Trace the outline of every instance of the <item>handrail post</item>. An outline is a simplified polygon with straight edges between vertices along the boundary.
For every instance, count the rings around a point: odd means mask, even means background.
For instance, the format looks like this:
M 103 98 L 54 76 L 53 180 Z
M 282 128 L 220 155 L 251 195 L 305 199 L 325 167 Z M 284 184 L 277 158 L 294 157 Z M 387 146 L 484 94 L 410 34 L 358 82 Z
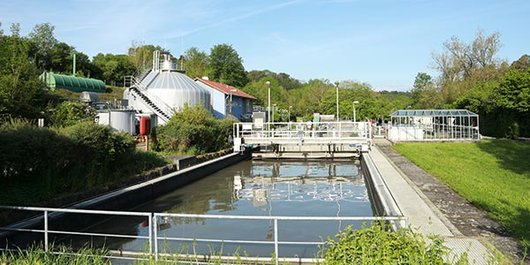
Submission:
M 45 251 L 48 251 L 49 249 L 48 226 L 48 211 L 46 210 L 44 210 L 44 245 Z
M 152 218 L 153 214 L 152 212 L 148 217 L 148 226 L 149 232 L 148 230 L 149 242 L 149 254 L 151 255 L 153 252 L 153 216 Z
M 154 235 L 153 234 L 154 244 L 154 249 L 155 261 L 158 261 L 158 232 L 157 217 L 156 212 L 153 216 L 153 220 L 152 223 L 153 227 L 152 227 Z
M 278 242 L 278 219 L 276 218 L 274 218 L 274 244 L 275 260 L 275 264 L 278 265 L 279 263 L 279 252 L 278 247 L 279 249 Z

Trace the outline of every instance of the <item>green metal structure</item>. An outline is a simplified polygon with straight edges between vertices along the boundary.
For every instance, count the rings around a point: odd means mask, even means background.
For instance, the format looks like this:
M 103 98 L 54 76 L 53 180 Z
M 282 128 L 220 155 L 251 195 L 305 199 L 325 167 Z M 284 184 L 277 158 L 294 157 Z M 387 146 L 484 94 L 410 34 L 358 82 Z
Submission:
M 67 75 L 58 74 L 51 72 L 45 72 L 39 76 L 40 80 L 46 83 L 47 87 L 53 90 L 59 88 L 66 89 L 75 92 L 81 92 L 85 91 L 92 92 L 97 92 L 102 93 L 106 91 L 106 87 L 104 82 L 100 80 L 95 79 L 78 77 Z

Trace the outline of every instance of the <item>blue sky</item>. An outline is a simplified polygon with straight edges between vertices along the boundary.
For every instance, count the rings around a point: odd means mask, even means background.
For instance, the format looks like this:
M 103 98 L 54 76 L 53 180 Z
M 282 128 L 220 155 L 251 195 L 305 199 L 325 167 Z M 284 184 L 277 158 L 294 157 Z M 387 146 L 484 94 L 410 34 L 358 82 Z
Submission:
M 23 34 L 27 34 L 35 24 L 49 22 L 55 26 L 56 37 L 92 57 L 99 52 L 110 53 L 126 53 L 133 41 L 164 46 L 177 56 L 191 46 L 208 52 L 214 44 L 231 43 L 243 59 L 246 70 L 265 69 L 287 73 L 300 80 L 318 79 L 341 80 L 352 80 L 369 83 L 377 90 L 410 90 L 417 72 L 426 72 L 437 75 L 429 66 L 432 60 L 432 52 L 440 52 L 443 42 L 454 35 L 467 42 L 473 39 L 477 30 L 481 29 L 487 34 L 499 31 L 503 45 L 499 53 L 499 58 L 511 61 L 518 59 L 522 54 L 530 54 L 530 35 L 527 30 L 530 25 L 530 1 L 450 0 L 293 0 L 280 1 L 236 0 L 177 1 L 163 0 L 128 1 L 122 0 L 81 0 L 63 1 L 41 0 L 0 0 L 0 19 L 3 29 L 7 32 L 10 24 L 18 21 L 21 25 Z

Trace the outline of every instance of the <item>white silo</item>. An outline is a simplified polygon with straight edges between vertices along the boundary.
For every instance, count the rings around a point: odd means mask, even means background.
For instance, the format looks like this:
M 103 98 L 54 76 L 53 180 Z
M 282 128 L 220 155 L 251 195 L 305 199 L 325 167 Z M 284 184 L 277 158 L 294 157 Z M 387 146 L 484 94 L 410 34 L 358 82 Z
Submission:
M 177 71 L 176 64 L 168 53 L 162 53 L 154 51 L 153 68 L 140 80 L 134 80 L 129 88 L 124 93 L 124 98 L 128 99 L 131 107 L 144 113 L 153 113 L 157 115 L 159 124 L 164 124 L 173 115 L 174 111 L 180 111 L 185 105 L 192 106 L 200 105 L 206 109 L 211 111 L 210 100 L 210 94 L 208 90 L 198 85 L 190 78 L 182 72 Z M 162 57 L 162 62 L 159 61 Z

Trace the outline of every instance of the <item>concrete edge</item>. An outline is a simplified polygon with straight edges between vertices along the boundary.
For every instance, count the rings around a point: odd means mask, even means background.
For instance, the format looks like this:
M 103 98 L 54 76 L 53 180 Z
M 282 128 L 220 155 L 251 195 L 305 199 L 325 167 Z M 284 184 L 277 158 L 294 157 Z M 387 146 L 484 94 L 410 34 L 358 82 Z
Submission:
M 371 156 L 364 153 L 361 157 L 361 169 L 366 177 L 365 178 L 366 183 L 369 187 L 369 191 L 375 192 L 374 201 L 378 214 L 382 214 L 388 216 L 398 216 L 405 217 L 383 179 L 380 173 L 373 162 Z

